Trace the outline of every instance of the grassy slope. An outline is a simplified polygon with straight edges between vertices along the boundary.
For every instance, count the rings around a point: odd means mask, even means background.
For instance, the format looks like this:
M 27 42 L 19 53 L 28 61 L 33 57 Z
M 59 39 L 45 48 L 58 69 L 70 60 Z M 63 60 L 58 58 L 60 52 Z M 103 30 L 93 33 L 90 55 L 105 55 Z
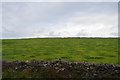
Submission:
M 69 61 L 74 61 L 78 62 L 83 61 L 87 62 L 104 63 L 109 63 L 118 64 L 118 39 L 83 39 L 85 38 L 79 39 L 75 38 L 71 39 L 70 38 L 66 39 L 19 39 L 3 40 L 2 50 L 2 54 L 3 60 L 12 61 L 18 60 L 22 61 L 33 60 L 33 59 L 38 60 L 42 60 L 46 61 L 57 60 L 58 58 L 62 58 L 62 60 Z

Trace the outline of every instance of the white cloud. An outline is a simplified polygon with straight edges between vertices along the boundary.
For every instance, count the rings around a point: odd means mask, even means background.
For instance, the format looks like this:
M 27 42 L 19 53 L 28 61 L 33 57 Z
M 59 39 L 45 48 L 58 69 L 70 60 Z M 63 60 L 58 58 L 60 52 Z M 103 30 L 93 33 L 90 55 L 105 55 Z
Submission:
M 58 31 L 57 29 L 52 29 L 50 30 L 54 30 L 54 35 L 52 31 L 52 33 L 51 37 L 52 35 L 57 36 L 75 36 L 73 37 L 77 36 L 82 37 L 80 36 L 85 37 L 85 36 L 94 37 L 115 37 L 119 35 L 117 35 L 118 31 L 118 27 L 117 24 L 118 24 L 117 20 L 118 16 L 117 14 L 103 14 L 99 15 L 95 14 L 89 14 L 89 15 L 85 13 L 83 14 L 78 14 L 77 12 L 77 15 L 75 14 L 70 17 L 71 18 L 65 19 L 60 21 L 59 24 L 55 25 L 58 27 Z M 48 35 L 50 35 L 49 33 Z
M 0 39 L 2 36 L 2 3 L 0 3 L 0 24 L 1 22 L 0 27 Z
M 39 3 L 28 3 L 22 2 L 24 3 L 3 3 L 3 14 L 4 12 L 3 19 L 3 38 L 11 38 L 30 37 L 42 37 L 46 36 L 49 37 L 55 36 L 53 37 L 62 36 L 67 36 L 65 37 L 72 36 L 89 36 L 100 37 L 98 36 L 105 37 L 110 37 L 117 36 L 118 31 L 117 27 L 118 21 L 117 23 L 118 18 L 117 9 L 117 3 L 56 3 L 58 2 L 50 3 L 41 2 Z
M 118 2 L 120 0 L 26 0 L 28 1 L 24 0 L 2 0 L 2 2 Z
M 118 33 L 118 28 L 117 23 L 118 25 L 117 19 L 118 21 L 118 15 L 116 14 L 99 14 L 101 15 L 96 14 L 92 13 L 94 14 L 89 14 L 83 13 L 85 14 L 76 15 L 72 17 L 65 21 L 64 22 L 68 25 L 66 29 L 66 31 L 68 31 L 70 33 L 75 35 L 76 34 L 81 32 L 81 30 L 84 30 L 84 33 L 88 34 L 85 36 L 104 36 L 102 37 L 114 36 L 110 34 L 113 33 Z

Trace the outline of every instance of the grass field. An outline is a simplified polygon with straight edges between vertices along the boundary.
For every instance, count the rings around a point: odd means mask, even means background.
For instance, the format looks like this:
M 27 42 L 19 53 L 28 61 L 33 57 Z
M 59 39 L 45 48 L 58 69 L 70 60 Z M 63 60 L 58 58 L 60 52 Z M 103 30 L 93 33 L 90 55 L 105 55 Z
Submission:
M 118 39 L 110 39 L 90 38 L 63 38 L 65 39 L 59 38 L 50 38 L 46 39 L 45 38 L 41 39 L 10 39 L 2 40 L 2 56 L 3 60 L 12 61 L 18 60 L 21 61 L 39 60 L 47 61 L 51 61 L 58 60 L 58 58 L 62 58 L 60 59 L 66 61 L 81 62 L 81 61 L 88 62 L 101 63 L 105 63 L 118 64 Z

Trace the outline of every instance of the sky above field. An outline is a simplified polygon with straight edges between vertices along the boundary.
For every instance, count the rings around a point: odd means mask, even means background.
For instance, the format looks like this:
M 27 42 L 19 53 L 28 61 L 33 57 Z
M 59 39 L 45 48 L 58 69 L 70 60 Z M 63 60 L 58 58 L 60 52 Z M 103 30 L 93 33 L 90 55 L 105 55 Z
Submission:
M 38 37 L 117 37 L 118 35 L 118 3 L 116 2 L 17 2 L 19 3 L 11 2 L 6 2 L 2 4 L 2 38 L 19 38 Z

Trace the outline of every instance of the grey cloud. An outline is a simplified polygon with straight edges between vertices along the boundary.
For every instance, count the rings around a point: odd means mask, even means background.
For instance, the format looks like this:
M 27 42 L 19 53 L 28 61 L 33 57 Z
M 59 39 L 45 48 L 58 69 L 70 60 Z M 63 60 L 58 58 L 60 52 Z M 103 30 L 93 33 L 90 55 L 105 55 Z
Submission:
M 109 34 L 113 36 L 118 36 L 118 33 L 116 32 Z
M 15 34 L 15 38 L 18 37 L 31 37 L 40 36 L 38 37 L 45 36 L 87 36 L 89 33 L 89 36 L 99 36 L 98 32 L 99 34 L 100 32 L 102 36 L 112 36 L 113 34 L 117 29 L 117 27 L 115 26 L 117 23 L 117 3 L 99 3 L 94 3 L 74 2 L 64 2 L 66 3 L 61 2 L 57 3 L 53 2 L 53 3 L 46 2 L 34 3 L 23 2 L 21 3 L 4 3 L 2 7 L 3 9 L 3 27 L 7 28 L 7 30 L 4 30 L 3 28 L 3 32 L 4 38 L 9 36 L 14 37 L 13 34 Z M 83 29 L 86 31 L 80 32 Z M 107 34 L 104 30 L 108 31 Z M 111 31 L 111 29 L 114 29 L 114 31 Z M 114 26 L 114 27 L 111 28 L 111 26 Z
M 86 32 L 85 31 L 83 28 L 81 31 L 76 34 L 76 36 L 80 37 L 82 36 L 86 36 L 90 35 Z
M 59 33 L 49 32 L 48 36 L 52 37 L 50 36 L 55 37 L 56 37 L 60 35 Z
M 78 32 L 76 36 L 80 37 L 83 36 L 88 36 L 89 34 L 81 32 L 79 32 L 79 34 Z

